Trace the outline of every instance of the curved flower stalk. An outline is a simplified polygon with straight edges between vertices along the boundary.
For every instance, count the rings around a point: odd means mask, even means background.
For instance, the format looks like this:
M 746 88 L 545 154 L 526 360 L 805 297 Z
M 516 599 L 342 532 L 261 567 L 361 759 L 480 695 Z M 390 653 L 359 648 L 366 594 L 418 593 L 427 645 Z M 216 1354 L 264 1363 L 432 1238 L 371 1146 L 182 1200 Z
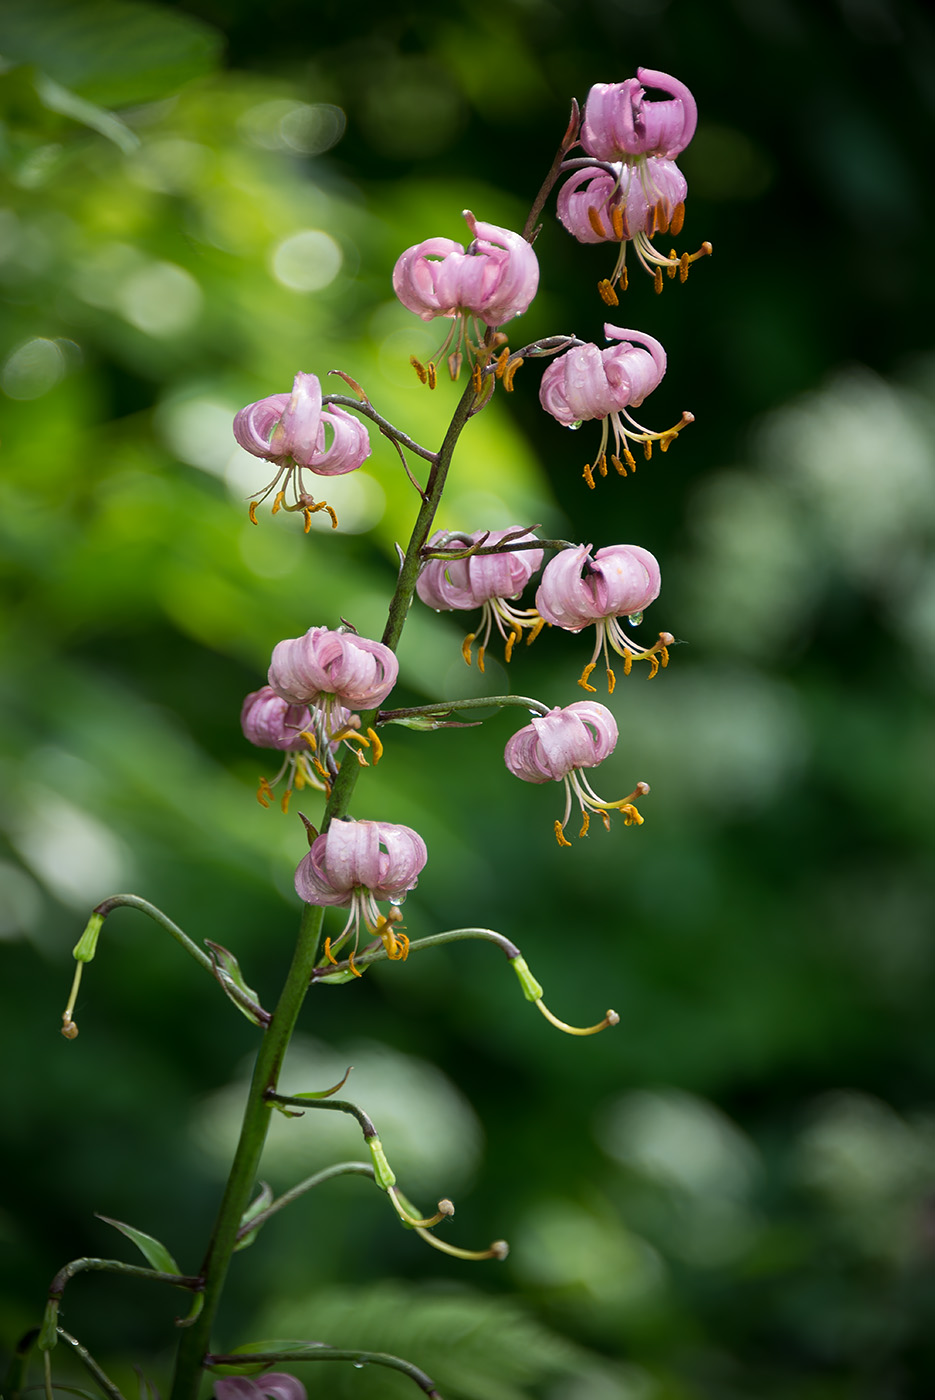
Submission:
M 586 464 L 582 475 L 593 489 L 595 471 L 607 476 L 608 424 L 613 430 L 615 449 L 610 459 L 617 472 L 624 476 L 637 465 L 626 440 L 641 443 L 646 460 L 650 459 L 655 441 L 664 453 L 683 427 L 693 421 L 693 415 L 684 412 L 679 423 L 660 434 L 642 426 L 627 409 L 639 406 L 665 376 L 666 356 L 662 345 L 653 337 L 641 331 L 622 329 L 605 322 L 605 337 L 620 342 L 601 351 L 594 343 L 576 347 L 555 359 L 543 373 L 539 396 L 542 407 L 566 427 L 577 428 L 583 420 L 602 419 L 601 445 L 592 465 Z
M 538 784 L 553 780 L 565 782 L 566 800 L 563 817 L 554 824 L 556 838 L 560 846 L 571 846 L 563 833 L 570 816 L 573 797 L 577 799 L 583 818 L 579 838 L 588 833 L 591 812 L 599 813 L 606 829 L 610 827 L 609 812 L 620 809 L 627 825 L 642 825 L 643 819 L 633 802 L 649 792 L 649 785 L 641 781 L 626 798 L 610 802 L 599 797 L 581 774 L 582 769 L 596 766 L 613 752 L 618 738 L 617 724 L 608 708 L 592 701 L 578 701 L 533 720 L 509 739 L 504 750 L 504 760 L 510 772 L 525 781 Z
M 309 787 L 327 794 L 337 770 L 334 754 L 339 744 L 354 741 L 366 748 L 375 740 L 374 758 L 377 762 L 383 747 L 372 730 L 369 738 L 359 732 L 360 718 L 336 703 L 327 713 L 318 707 L 288 702 L 267 685 L 246 696 L 241 713 L 241 726 L 245 738 L 256 747 L 281 751 L 284 756 L 280 769 L 272 779 L 260 778 L 256 798 L 262 806 L 269 807 L 276 786 L 285 778 L 286 786 L 279 805 L 286 813 L 293 790 Z M 352 749 L 360 762 L 367 763 L 360 749 Z
M 608 646 L 623 659 L 624 673 L 629 675 L 634 659 L 650 662 L 650 680 L 668 663 L 668 648 L 675 639 L 665 631 L 651 648 L 643 648 L 626 635 L 617 619 L 625 617 L 635 626 L 641 621 L 643 612 L 659 595 L 662 575 L 654 555 L 637 545 L 606 546 L 592 556 L 588 545 L 560 552 L 546 565 L 536 597 L 536 607 L 544 622 L 575 633 L 594 623 L 596 631 L 595 649 L 577 684 L 593 693 L 594 687 L 587 683 L 603 650 L 609 693 L 613 693 L 616 678 L 609 661 Z
M 338 819 L 332 822 L 326 833 L 316 838 L 295 872 L 295 888 L 301 899 L 310 905 L 348 907 L 348 919 L 337 940 L 325 940 L 325 956 L 334 963 L 333 950 L 343 945 L 353 934 L 356 952 L 360 923 L 382 939 L 389 958 L 404 959 L 408 951 L 408 937 L 393 928 L 401 917 L 396 907 L 387 918 L 380 914 L 376 901 L 389 900 L 397 907 L 413 887 L 428 857 L 423 839 L 408 826 L 381 822 Z M 350 956 L 350 970 L 360 976 Z
M 437 611 L 482 609 L 482 616 L 479 628 L 466 636 L 461 650 L 465 660 L 470 665 L 472 644 L 480 633 L 477 655 L 478 670 L 484 671 L 484 657 L 493 625 L 505 641 L 505 659 L 509 661 L 515 644 L 525 628 L 531 629 L 527 642 L 533 641 L 543 626 L 542 620 L 534 611 L 511 608 L 508 600 L 516 599 L 529 579 L 542 566 L 542 549 L 505 550 L 484 555 L 467 553 L 461 558 L 428 559 L 419 577 L 416 590 L 423 603 Z M 518 526 L 503 530 L 456 534 L 438 530 L 427 543 L 430 550 L 446 551 L 536 540 L 534 533 Z
M 581 145 L 588 154 L 602 161 L 617 161 L 642 156 L 661 156 L 671 160 L 688 145 L 694 134 L 697 122 L 697 108 L 690 90 L 678 80 L 658 70 L 638 68 L 636 77 L 614 84 L 594 83 L 589 92 L 580 134 Z M 668 100 L 647 100 L 643 84 L 667 94 Z
M 303 473 L 307 470 L 318 476 L 344 475 L 360 467 L 371 451 L 368 432 L 362 423 L 339 406 L 323 411 L 320 382 L 314 374 L 299 372 L 295 377 L 291 394 L 274 394 L 243 409 L 235 416 L 233 428 L 235 439 L 245 450 L 274 464 L 277 472 L 250 506 L 250 518 L 256 524 L 256 506 L 276 491 L 272 511 L 274 515 L 280 508 L 304 513 L 307 533 L 312 513 L 325 509 L 331 517 L 333 527 L 338 525 L 336 514 L 325 502 L 316 502 L 306 488 Z M 293 497 L 291 505 L 285 500 L 290 490 Z
M 619 304 L 615 288 L 627 290 L 626 252 L 630 242 L 641 266 L 653 277 L 657 294 L 663 290 L 663 274 L 686 281 L 691 263 L 712 252 L 712 245 L 705 241 L 695 253 L 679 255 L 673 247 L 667 256 L 657 250 L 651 240 L 656 233 L 679 234 L 683 225 L 687 182 L 674 161 L 656 156 L 638 159 L 634 164 L 616 163 L 608 168 L 588 166 L 575 172 L 558 193 L 557 214 L 564 227 L 581 243 L 616 242 L 621 245 L 612 275 L 597 284 L 602 298 L 610 306 Z
M 513 231 L 476 220 L 471 210 L 462 212 L 473 238 L 468 248 L 447 238 L 431 238 L 406 250 L 397 261 L 393 274 L 393 288 L 402 304 L 426 322 L 440 315 L 453 320 L 444 342 L 429 363 L 427 378 L 432 388 L 435 381 L 435 362 L 447 355 L 451 379 L 457 379 L 465 348 L 472 364 L 484 338 L 477 325 L 478 321 L 492 329 L 526 311 L 538 288 L 538 261 L 528 240 Z M 467 336 L 469 322 L 473 331 L 474 343 Z M 426 372 L 413 360 L 421 378 Z

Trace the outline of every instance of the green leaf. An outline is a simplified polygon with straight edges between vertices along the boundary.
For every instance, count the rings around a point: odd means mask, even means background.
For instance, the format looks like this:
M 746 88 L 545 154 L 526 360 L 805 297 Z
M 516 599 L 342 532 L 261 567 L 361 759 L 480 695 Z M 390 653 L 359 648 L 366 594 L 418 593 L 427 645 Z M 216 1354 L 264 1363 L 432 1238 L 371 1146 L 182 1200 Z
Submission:
M 181 1271 L 174 1259 L 165 1246 L 151 1236 L 115 1219 L 97 1213 L 97 1218 L 111 1225 L 120 1231 L 136 1245 L 152 1267 L 160 1272 L 181 1275 Z
M 259 996 L 246 982 L 240 969 L 237 959 L 227 948 L 206 938 L 205 943 L 209 951 L 213 965 L 216 979 L 231 1001 L 252 1024 L 263 1027 L 264 1022 L 244 1004 L 231 994 L 231 984 L 259 1007 Z
M 272 1202 L 274 1195 L 270 1186 L 266 1183 L 261 1183 L 258 1195 L 248 1206 L 241 1217 L 240 1228 L 246 1225 L 265 1209 Z M 244 1236 L 235 1246 L 234 1252 L 238 1252 L 252 1244 L 258 1236 L 259 1227 Z
M 101 107 L 118 107 L 150 101 L 167 95 L 191 80 L 211 72 L 217 66 L 222 40 L 216 30 L 199 20 L 170 8 L 129 0 L 21 0 L 5 0 L 0 7 L 0 52 L 9 62 L 34 64 L 58 84 Z

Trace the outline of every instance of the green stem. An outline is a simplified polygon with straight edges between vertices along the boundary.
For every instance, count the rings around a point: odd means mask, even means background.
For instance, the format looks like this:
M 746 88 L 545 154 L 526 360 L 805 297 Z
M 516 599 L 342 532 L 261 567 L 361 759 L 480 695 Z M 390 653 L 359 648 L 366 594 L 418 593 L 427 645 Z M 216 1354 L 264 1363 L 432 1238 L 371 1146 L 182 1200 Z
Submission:
M 58 1337 L 64 1342 L 69 1345 L 109 1400 L 125 1400 L 119 1389 L 85 1348 L 72 1336 L 59 1326 L 57 1330 Z
M 296 947 L 279 1001 L 263 1039 L 256 1062 L 237 1147 L 201 1272 L 205 1282 L 203 1311 L 180 1340 L 170 1400 L 196 1400 L 217 1311 L 238 1233 L 255 1181 L 273 1109 L 266 1095 L 275 1091 L 286 1052 L 308 988 L 317 957 L 324 912 L 323 907 L 304 906 Z M 455 447 L 476 403 L 473 385 L 469 382 L 456 408 L 441 447 L 431 467 L 424 496 L 388 611 L 388 617 L 382 641 L 395 652 L 415 590 L 421 560 L 421 551 L 428 538 L 443 491 Z M 321 822 L 323 832 L 333 820 L 346 816 L 361 767 L 357 762 L 342 762 Z M 360 715 L 362 730 L 376 722 L 376 708 Z
M 511 707 L 525 708 L 534 714 L 545 716 L 551 711 L 545 704 L 529 697 L 512 695 L 484 696 L 391 710 L 380 710 L 377 717 L 377 723 L 382 724 L 402 719 L 424 717 L 443 717 L 449 713 L 465 710 Z
M 331 1179 L 343 1175 L 360 1175 L 374 1179 L 374 1169 L 372 1164 L 360 1162 L 345 1162 L 331 1165 L 300 1182 L 277 1198 L 239 1229 L 237 1238 L 242 1238 L 258 1229 L 274 1215 L 309 1191 Z
M 431 1400 L 441 1400 L 434 1383 L 429 1376 L 411 1363 L 390 1354 L 357 1350 L 338 1350 L 321 1343 L 311 1343 L 307 1350 L 291 1349 L 287 1351 L 241 1354 L 216 1355 L 206 1358 L 206 1365 L 221 1366 L 261 1365 L 265 1367 L 283 1362 L 314 1361 L 351 1361 L 359 1365 L 373 1364 L 397 1370 L 411 1378 Z

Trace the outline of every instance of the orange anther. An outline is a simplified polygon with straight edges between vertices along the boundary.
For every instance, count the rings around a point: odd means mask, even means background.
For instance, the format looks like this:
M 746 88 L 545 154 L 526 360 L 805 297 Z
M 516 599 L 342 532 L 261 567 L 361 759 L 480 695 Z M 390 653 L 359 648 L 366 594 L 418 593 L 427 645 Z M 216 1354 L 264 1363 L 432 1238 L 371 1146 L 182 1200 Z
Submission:
M 422 384 L 426 384 L 426 370 L 419 360 L 412 354 L 409 362 L 416 372 Z
M 437 380 L 437 373 L 435 363 L 429 360 L 427 367 L 427 380 L 429 389 L 433 391 L 436 386 Z
M 657 294 L 661 293 L 663 289 L 663 278 L 661 269 L 657 267 L 654 274 L 654 287 Z
M 571 843 L 565 838 L 561 822 L 556 818 L 554 825 L 555 836 L 559 846 L 566 847 L 570 847 Z
M 610 210 L 610 218 L 615 236 L 618 241 L 623 241 L 625 236 L 623 211 L 621 205 L 613 205 Z
M 683 226 L 685 210 L 684 202 L 680 202 L 675 206 L 670 223 L 669 230 L 673 236 L 677 236 L 681 231 Z
M 471 653 L 471 647 L 475 639 L 476 634 L 468 634 L 463 640 L 461 649 L 463 658 L 467 665 L 471 665 L 472 656 Z
M 597 208 L 593 206 L 588 206 L 587 214 L 590 225 L 597 236 L 602 239 L 607 239 L 607 233 Z M 610 217 L 613 218 L 613 213 Z
M 583 471 L 583 476 L 587 483 L 590 489 L 594 489 L 595 485 L 592 468 L 591 468 L 590 464 L 585 464 Z
M 596 693 L 596 688 L 588 683 L 590 675 L 595 668 L 596 662 L 591 661 L 584 669 L 581 676 L 578 680 L 579 686 L 591 693 Z
M 619 305 L 619 301 L 610 279 L 604 278 L 598 284 L 598 290 L 602 300 L 609 306 L 615 307 Z
M 582 809 L 582 826 L 578 833 L 579 839 L 583 838 L 587 835 L 590 823 L 590 817 L 588 812 L 584 809 Z
M 608 692 L 609 696 L 613 694 L 615 689 L 616 679 L 614 671 L 608 667 L 606 673 Z
M 256 516 L 256 510 L 258 502 L 250 502 L 248 513 L 251 523 L 258 526 L 258 522 Z
M 625 477 L 627 476 L 627 472 L 626 468 L 618 456 L 614 454 L 611 457 L 611 461 L 616 471 L 621 475 Z

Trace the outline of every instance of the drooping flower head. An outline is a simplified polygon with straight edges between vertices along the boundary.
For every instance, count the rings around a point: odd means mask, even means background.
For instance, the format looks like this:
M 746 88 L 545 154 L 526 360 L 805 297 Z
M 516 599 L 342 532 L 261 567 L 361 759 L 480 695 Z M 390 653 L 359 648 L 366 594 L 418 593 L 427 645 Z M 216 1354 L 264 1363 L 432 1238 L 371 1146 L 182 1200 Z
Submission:
M 583 420 L 603 419 L 600 448 L 593 465 L 586 465 L 583 474 L 590 487 L 594 487 L 594 470 L 607 475 L 608 423 L 613 427 L 615 450 L 610 460 L 620 475 L 626 475 L 626 468 L 635 469 L 636 462 L 626 443 L 626 439 L 641 443 L 645 458 L 650 459 L 653 442 L 658 441 L 663 452 L 693 417 L 686 413 L 677 425 L 659 434 L 636 422 L 627 408 L 638 407 L 649 393 L 658 386 L 666 370 L 666 354 L 661 344 L 648 334 L 604 324 L 605 337 L 619 342 L 602 351 L 594 344 L 578 346 L 557 357 L 545 370 L 540 387 L 540 401 L 544 409 L 566 427 L 578 427 Z
M 361 919 L 367 930 L 384 938 L 390 957 L 405 957 L 409 941 L 391 929 L 394 921 L 381 916 L 376 902 L 390 899 L 397 906 L 415 886 L 428 857 L 424 842 L 417 832 L 407 826 L 384 822 L 341 819 L 333 821 L 325 834 L 317 837 L 296 869 L 295 888 L 300 898 L 311 905 L 348 907 L 348 920 L 338 938 L 326 944 L 326 956 L 333 961 L 332 953 L 354 933 L 355 949 Z
M 636 77 L 617 84 L 594 84 L 588 96 L 580 135 L 581 145 L 588 155 L 605 164 L 577 169 L 558 195 L 558 216 L 566 228 L 581 242 L 615 241 L 621 245 L 613 275 L 599 282 L 600 295 L 608 305 L 618 305 L 615 287 L 627 290 L 626 248 L 631 241 L 640 264 L 653 276 L 657 293 L 663 288 L 663 272 L 685 282 L 690 264 L 712 251 L 710 243 L 704 243 L 694 254 L 657 251 L 651 241 L 656 232 L 676 235 L 682 230 L 687 183 L 673 160 L 688 144 L 695 131 L 697 112 L 693 97 L 685 85 L 662 72 L 640 68 Z M 647 100 L 643 83 L 670 95 L 667 100 Z
M 605 828 L 609 829 L 609 812 L 616 809 L 623 813 L 626 825 L 642 825 L 643 818 L 633 804 L 637 798 L 649 792 L 648 784 L 641 783 L 624 799 L 608 803 L 598 796 L 579 770 L 596 766 L 613 752 L 618 738 L 617 725 L 610 711 L 596 701 L 578 701 L 535 718 L 508 741 L 504 753 L 505 764 L 511 773 L 525 781 L 538 784 L 552 780 L 565 782 L 566 800 L 563 817 L 555 822 L 555 835 L 560 845 L 570 845 L 563 833 L 570 816 L 573 796 L 577 798 L 583 817 L 579 837 L 586 836 L 590 822 L 590 812 L 600 812 Z
M 383 644 L 340 629 L 313 627 L 300 638 L 283 640 L 274 647 L 268 678 L 269 684 L 275 693 L 291 704 L 312 705 L 330 709 L 336 703 L 350 710 L 369 710 L 381 704 L 395 684 L 398 674 L 398 662 L 394 653 Z
M 260 778 L 257 795 L 260 805 L 269 806 L 274 789 L 284 777 L 287 784 L 281 800 L 282 811 L 287 811 L 292 790 L 310 787 L 328 794 L 337 769 L 334 754 L 340 743 L 353 739 L 369 748 L 369 739 L 359 732 L 359 718 L 339 705 L 333 705 L 326 721 L 325 712 L 317 707 L 287 702 L 267 685 L 245 697 L 241 713 L 241 725 L 245 738 L 257 747 L 283 752 L 282 764 L 274 779 Z
M 250 513 L 255 524 L 255 507 L 276 489 L 273 513 L 281 509 L 304 512 L 308 531 L 311 513 L 323 509 L 328 511 L 335 526 L 338 522 L 334 513 L 324 502 L 316 503 L 306 488 L 303 473 L 307 470 L 318 476 L 333 476 L 345 474 L 360 467 L 371 451 L 368 432 L 362 423 L 340 407 L 323 410 L 320 382 L 314 374 L 300 372 L 295 377 L 291 394 L 274 394 L 239 411 L 235 417 L 233 428 L 235 439 L 244 449 L 275 464 L 277 473 L 251 504 Z M 292 504 L 287 503 L 286 496 L 290 488 L 293 496 Z
M 679 234 L 683 224 L 687 182 L 675 163 L 662 157 L 649 157 L 631 165 L 617 163 L 610 169 L 588 167 L 575 172 L 560 190 L 557 203 L 558 218 L 580 243 L 618 242 L 620 249 L 612 275 L 599 283 L 600 294 L 607 305 L 619 304 L 615 289 L 627 290 L 626 252 L 630 243 L 642 267 L 653 276 L 657 293 L 662 291 L 664 275 L 686 281 L 690 265 L 713 250 L 707 241 L 694 253 L 679 254 L 672 248 L 667 256 L 656 249 L 651 240 L 656 233 Z
M 463 212 L 473 239 L 468 248 L 447 238 L 431 238 L 406 250 L 397 261 L 393 273 L 393 288 L 401 303 L 425 321 L 441 316 L 453 319 L 449 333 L 433 359 L 429 383 L 434 383 L 434 361 L 448 355 L 452 378 L 457 378 L 464 343 L 471 358 L 484 338 L 477 323 L 494 328 L 526 311 L 536 293 L 539 275 L 538 262 L 529 241 L 511 230 L 476 220 L 471 210 Z M 466 322 L 473 324 L 474 345 L 466 336 Z
M 545 622 L 575 633 L 594 623 L 597 635 L 593 653 L 578 682 L 586 691 L 595 690 L 587 682 L 603 649 L 609 693 L 613 692 L 616 679 L 608 657 L 608 646 L 623 658 L 624 674 L 629 674 L 634 659 L 650 661 L 650 678 L 668 664 L 668 647 L 675 639 L 668 633 L 661 633 L 658 642 L 648 649 L 641 647 L 623 631 L 619 619 L 625 617 L 635 626 L 642 620 L 643 611 L 657 598 L 661 585 L 660 567 L 652 553 L 636 545 L 605 546 L 592 556 L 589 545 L 560 551 L 546 566 L 536 597 L 536 608 Z
M 580 136 L 581 144 L 586 153 L 602 161 L 614 162 L 642 156 L 660 156 L 671 160 L 687 146 L 693 137 L 697 122 L 697 108 L 692 94 L 684 84 L 662 71 L 638 68 L 636 77 L 614 84 L 594 84 L 588 95 Z M 647 100 L 644 85 L 669 95 L 667 100 Z
M 524 628 L 532 628 L 531 642 L 543 624 L 533 611 L 511 608 L 506 600 L 517 598 L 533 573 L 542 565 L 542 549 L 505 550 L 484 554 L 468 553 L 462 558 L 429 559 L 422 569 L 417 584 L 417 594 L 426 605 L 440 611 L 482 609 L 482 619 L 477 631 L 468 634 L 461 650 L 470 665 L 472 644 L 479 633 L 478 667 L 484 671 L 484 656 L 493 624 L 506 642 L 505 654 L 508 662 L 514 645 Z M 443 531 L 436 532 L 427 543 L 430 549 L 449 552 L 467 551 L 476 546 L 484 548 L 535 540 L 535 534 L 520 527 L 512 527 L 506 530 L 453 534 Z
M 306 1400 L 306 1390 L 299 1380 L 290 1374 L 271 1372 L 254 1377 L 232 1375 L 214 1378 L 214 1400 Z

